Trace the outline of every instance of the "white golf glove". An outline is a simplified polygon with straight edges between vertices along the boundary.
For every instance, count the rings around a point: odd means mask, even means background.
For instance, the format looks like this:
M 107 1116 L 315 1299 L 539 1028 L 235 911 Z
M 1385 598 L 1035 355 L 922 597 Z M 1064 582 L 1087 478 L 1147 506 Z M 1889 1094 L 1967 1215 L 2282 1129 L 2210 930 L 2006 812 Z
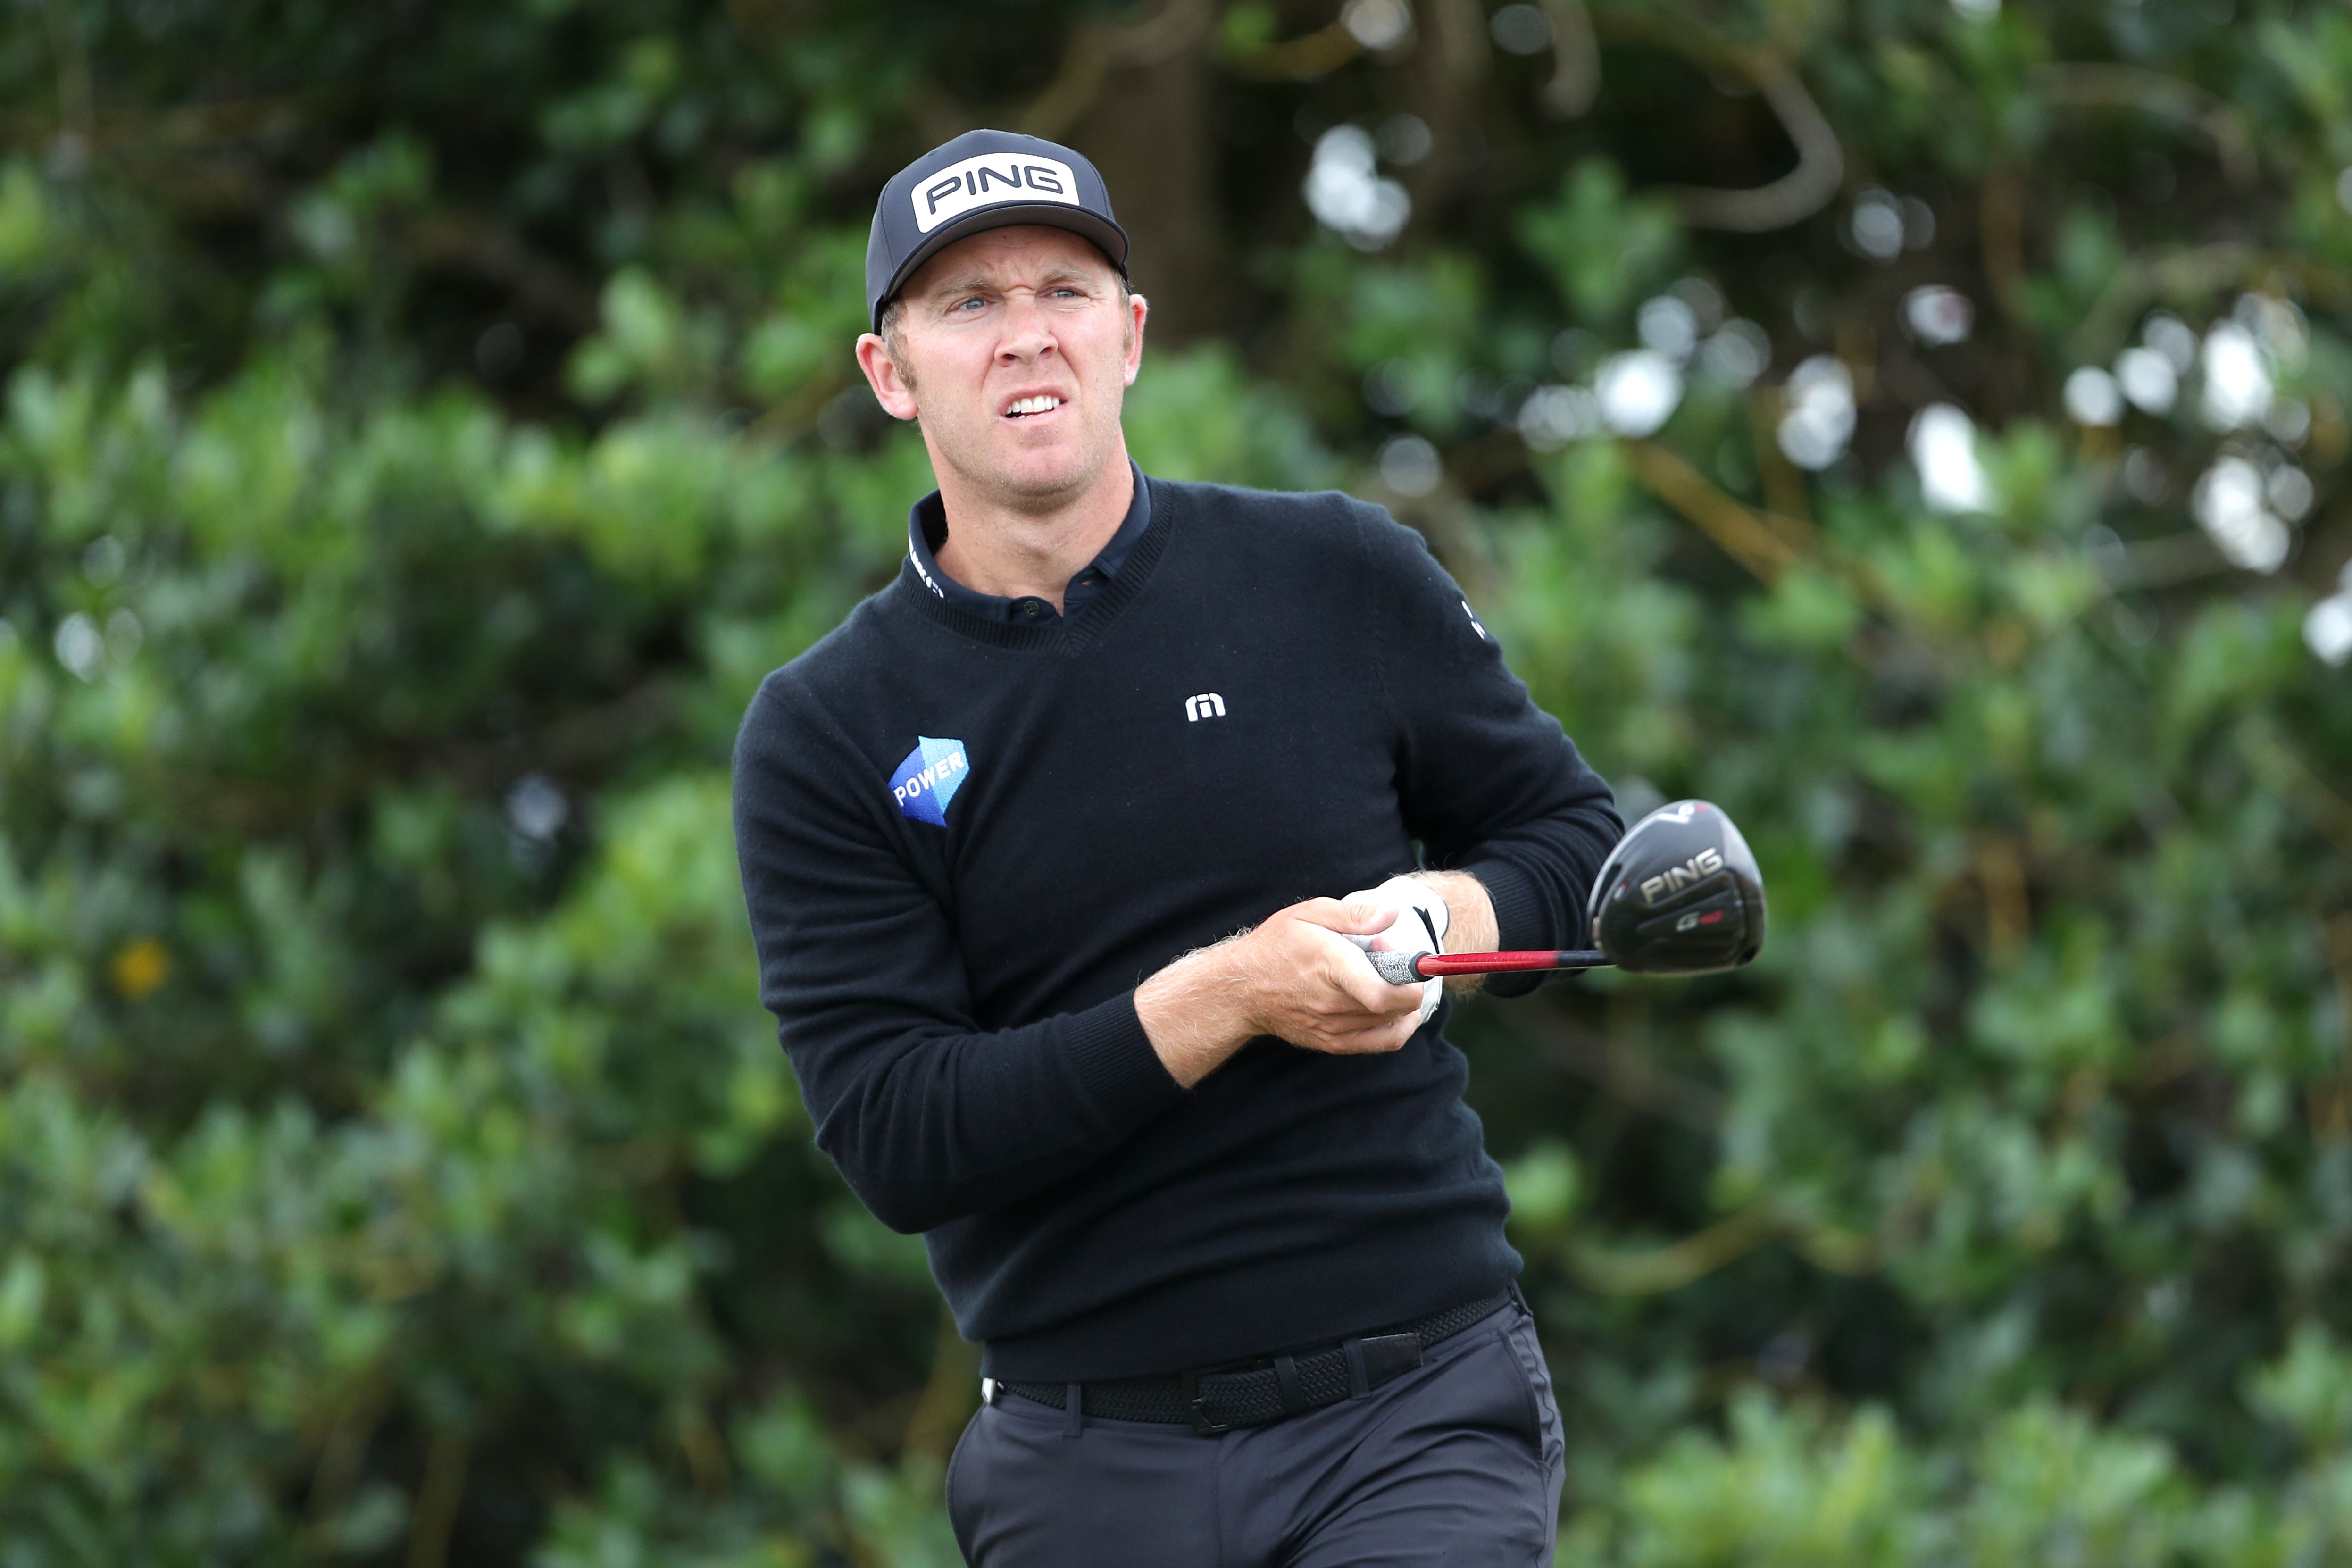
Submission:
M 1405 875 L 1391 878 L 1376 888 L 1350 892 L 1343 901 L 1350 903 L 1374 903 L 1396 909 L 1398 918 L 1388 929 L 1370 936 L 1351 936 L 1348 939 L 1368 951 L 1396 952 L 1416 954 L 1443 952 L 1443 941 L 1450 923 L 1450 910 L 1443 898 L 1428 884 Z M 1432 978 L 1422 982 L 1423 995 L 1419 1017 L 1424 1023 L 1433 1014 L 1443 994 L 1443 979 Z

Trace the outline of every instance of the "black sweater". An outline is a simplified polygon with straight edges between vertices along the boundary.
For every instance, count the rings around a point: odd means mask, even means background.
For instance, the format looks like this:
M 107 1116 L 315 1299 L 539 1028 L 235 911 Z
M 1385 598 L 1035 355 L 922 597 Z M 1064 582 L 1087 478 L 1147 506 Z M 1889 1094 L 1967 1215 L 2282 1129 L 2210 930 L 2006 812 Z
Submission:
M 1170 961 L 1303 899 L 1370 886 L 1416 863 L 1474 871 L 1492 894 L 1505 947 L 1575 946 L 1586 889 L 1622 827 L 1608 789 L 1524 689 L 1419 536 L 1346 495 L 1290 496 L 1150 480 L 1150 522 L 1116 577 L 1066 622 L 1026 626 L 980 617 L 936 597 L 912 568 L 761 687 L 740 732 L 734 781 L 739 851 L 762 980 L 821 1146 L 884 1224 L 926 1236 L 934 1276 L 996 1377 L 1057 1381 L 1156 1373 L 1324 1342 L 1499 1289 L 1520 1266 L 1503 1237 L 1506 1196 L 1463 1093 L 1467 1063 L 1441 1036 L 1444 1010 L 1396 1054 L 1337 1058 L 1261 1037 L 1187 1092 L 1160 1066 L 1136 1016 L 1133 988 Z

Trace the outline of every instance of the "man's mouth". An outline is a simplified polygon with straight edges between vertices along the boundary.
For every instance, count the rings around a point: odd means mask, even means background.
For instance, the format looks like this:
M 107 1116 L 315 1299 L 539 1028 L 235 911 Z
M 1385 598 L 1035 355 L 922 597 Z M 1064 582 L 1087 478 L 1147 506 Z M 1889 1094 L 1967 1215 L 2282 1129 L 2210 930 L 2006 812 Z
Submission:
M 1062 405 L 1063 400 L 1058 396 L 1052 395 L 1037 395 L 1014 400 L 1005 410 L 1006 416 L 1017 418 L 1048 413 Z

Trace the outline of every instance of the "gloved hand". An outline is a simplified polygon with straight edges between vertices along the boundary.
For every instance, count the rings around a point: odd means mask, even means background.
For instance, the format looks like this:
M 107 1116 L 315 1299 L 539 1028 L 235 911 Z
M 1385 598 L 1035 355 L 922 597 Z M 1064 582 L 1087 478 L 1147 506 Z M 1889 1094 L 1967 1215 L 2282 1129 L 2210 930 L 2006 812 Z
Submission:
M 1369 951 L 1399 952 L 1415 954 L 1441 952 L 1452 914 L 1445 901 L 1430 885 L 1406 875 L 1391 878 L 1376 888 L 1349 893 L 1344 902 L 1381 904 L 1397 910 L 1397 919 L 1388 929 L 1370 936 L 1352 936 L 1348 939 Z M 1435 1010 L 1442 996 L 1443 980 L 1434 978 L 1422 982 L 1421 1021 L 1426 1022 Z

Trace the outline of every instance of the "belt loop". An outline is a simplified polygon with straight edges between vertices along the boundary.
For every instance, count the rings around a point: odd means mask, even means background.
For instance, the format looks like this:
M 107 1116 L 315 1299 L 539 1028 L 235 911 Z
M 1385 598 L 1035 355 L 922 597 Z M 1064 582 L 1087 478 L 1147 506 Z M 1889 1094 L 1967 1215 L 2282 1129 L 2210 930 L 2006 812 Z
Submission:
M 1066 1423 L 1062 1436 L 1066 1438 L 1076 1438 L 1081 1434 L 1083 1424 L 1083 1384 L 1071 1383 L 1066 1385 Z
M 1286 1355 L 1274 1358 L 1274 1365 L 1279 1387 L 1282 1407 L 1286 1415 L 1295 1415 L 1303 1412 L 1307 1405 L 1295 1358 Z
M 1358 1400 L 1368 1398 L 1371 1391 L 1369 1383 L 1361 1338 L 1352 1338 L 1343 1342 L 1349 1373 L 1349 1398 Z

